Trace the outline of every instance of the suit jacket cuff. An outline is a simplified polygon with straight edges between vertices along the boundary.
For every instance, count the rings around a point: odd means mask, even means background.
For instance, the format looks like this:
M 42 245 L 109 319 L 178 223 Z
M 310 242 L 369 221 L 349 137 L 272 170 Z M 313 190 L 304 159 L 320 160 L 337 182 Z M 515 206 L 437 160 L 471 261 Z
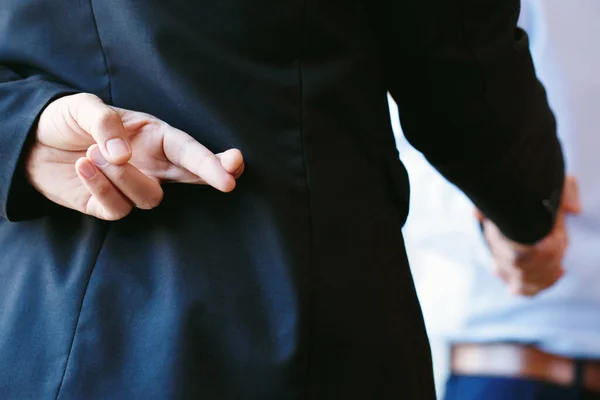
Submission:
M 37 78 L 20 80 L 4 83 L 1 91 L 3 96 L 0 96 L 0 119 L 1 123 L 0 140 L 0 202 L 0 216 L 12 221 L 20 221 L 45 216 L 50 212 L 54 204 L 41 195 L 27 182 L 24 165 L 24 161 L 30 141 L 34 138 L 36 124 L 41 113 L 49 103 L 62 96 L 78 92 L 61 84 Z

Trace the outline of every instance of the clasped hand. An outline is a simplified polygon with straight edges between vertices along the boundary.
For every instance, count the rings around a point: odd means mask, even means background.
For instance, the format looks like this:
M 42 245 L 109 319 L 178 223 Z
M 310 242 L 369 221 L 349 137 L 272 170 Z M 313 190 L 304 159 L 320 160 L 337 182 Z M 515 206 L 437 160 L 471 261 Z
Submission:
M 565 215 L 570 214 L 577 214 L 581 212 L 577 183 L 574 177 L 566 177 L 562 198 L 562 203 L 555 226 L 549 235 L 534 245 L 529 246 L 516 243 L 504 237 L 495 224 L 477 212 L 477 216 L 482 223 L 486 240 L 490 248 L 494 263 L 494 273 L 507 284 L 511 292 L 519 295 L 532 296 L 551 286 L 565 274 L 562 264 L 564 255 L 568 245 L 568 236 L 565 224 Z

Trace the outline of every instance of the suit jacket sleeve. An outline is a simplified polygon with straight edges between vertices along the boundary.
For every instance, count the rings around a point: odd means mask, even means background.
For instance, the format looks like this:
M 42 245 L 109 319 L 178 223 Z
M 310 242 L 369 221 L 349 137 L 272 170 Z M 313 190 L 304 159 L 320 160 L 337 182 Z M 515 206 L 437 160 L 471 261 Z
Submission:
M 427 1 L 387 1 L 382 18 L 387 18 L 384 39 L 389 90 L 398 104 L 402 127 L 407 138 L 444 176 L 465 192 L 482 212 L 495 222 L 506 236 L 521 243 L 532 243 L 547 235 L 553 227 L 560 201 L 564 176 L 563 156 L 556 134 L 556 125 L 543 88 L 536 76 L 529 50 L 528 38 L 525 32 L 516 27 L 520 5 L 518 0 L 465 0 L 459 1 L 437 0 Z
M 40 74 L 31 73 L 26 76 L 22 76 L 6 66 L 0 65 L 0 217 L 14 221 L 24 220 L 42 216 L 49 210 L 50 202 L 44 198 L 27 183 L 23 163 L 23 157 L 40 113 L 49 102 L 63 95 L 74 93 L 74 91 Z

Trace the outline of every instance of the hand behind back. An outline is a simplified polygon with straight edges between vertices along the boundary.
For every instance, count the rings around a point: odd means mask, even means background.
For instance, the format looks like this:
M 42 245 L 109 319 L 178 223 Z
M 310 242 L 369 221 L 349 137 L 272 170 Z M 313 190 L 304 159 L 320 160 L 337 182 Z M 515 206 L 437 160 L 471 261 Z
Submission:
M 83 93 L 60 98 L 49 104 L 42 113 L 38 123 L 35 140 L 26 160 L 27 177 L 34 188 L 55 203 L 104 220 L 118 220 L 129 214 L 133 208 L 150 209 L 155 207 L 161 202 L 163 195 L 161 182 L 177 182 L 195 184 L 207 184 L 223 192 L 228 192 L 234 189 L 236 181 L 243 171 L 244 165 L 241 153 L 234 149 L 215 155 L 189 135 L 148 114 L 107 106 L 96 96 Z

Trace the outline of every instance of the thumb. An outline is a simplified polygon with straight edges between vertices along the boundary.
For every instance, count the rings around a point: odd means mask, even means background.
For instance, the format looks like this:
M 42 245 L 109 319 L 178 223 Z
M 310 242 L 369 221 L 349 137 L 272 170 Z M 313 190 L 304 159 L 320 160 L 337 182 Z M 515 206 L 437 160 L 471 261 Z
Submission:
M 565 180 L 564 189 L 563 188 L 562 206 L 563 210 L 567 213 L 578 214 L 581 212 L 581 206 L 579 194 L 578 184 L 576 178 L 572 176 L 568 176 Z
M 125 129 L 119 113 L 104 103 L 96 96 L 89 94 L 83 94 L 79 96 L 74 96 L 69 105 L 71 114 L 79 127 L 93 138 L 98 145 L 102 154 L 109 163 L 120 165 L 127 163 L 131 157 L 131 148 L 128 141 L 128 135 Z

